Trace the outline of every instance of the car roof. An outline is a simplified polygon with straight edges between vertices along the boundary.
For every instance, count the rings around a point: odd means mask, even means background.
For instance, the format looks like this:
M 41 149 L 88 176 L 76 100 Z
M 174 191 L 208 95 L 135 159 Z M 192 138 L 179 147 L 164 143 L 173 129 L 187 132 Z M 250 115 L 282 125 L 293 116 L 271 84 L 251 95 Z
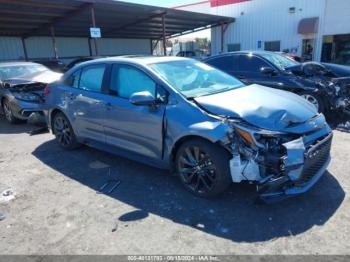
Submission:
M 29 65 L 40 65 L 40 64 L 32 62 L 20 62 L 16 61 L 18 62 L 0 62 L 0 67 L 18 66 Z
M 85 66 L 91 64 L 106 62 L 128 62 L 146 66 L 150 64 L 156 63 L 160 63 L 173 61 L 177 61 L 192 60 L 187 58 L 182 57 L 170 56 L 142 56 L 132 55 L 128 55 L 126 56 L 119 56 L 115 57 L 101 58 L 81 63 L 79 66 Z
M 233 54 L 251 54 L 256 55 L 271 54 L 276 54 L 276 52 L 267 51 L 261 50 L 248 50 L 244 51 L 237 51 L 229 52 L 222 54 L 212 56 L 204 60 L 209 60 L 215 57 L 222 57 Z

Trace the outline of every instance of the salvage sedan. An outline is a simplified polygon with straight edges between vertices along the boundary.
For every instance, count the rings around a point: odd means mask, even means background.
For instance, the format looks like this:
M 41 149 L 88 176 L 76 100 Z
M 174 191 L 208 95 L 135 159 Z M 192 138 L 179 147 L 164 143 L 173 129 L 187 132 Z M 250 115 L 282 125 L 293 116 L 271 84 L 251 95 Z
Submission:
M 0 63 L 0 105 L 9 123 L 16 123 L 27 120 L 31 116 L 40 119 L 36 114 L 42 114 L 44 102 L 44 90 L 48 83 L 52 83 L 60 78 L 63 74 L 55 73 L 44 66 L 39 64 L 26 62 L 11 62 L 7 63 Z
M 208 58 L 204 62 L 228 73 L 238 78 L 246 84 L 258 84 L 295 93 L 301 96 L 314 105 L 319 112 L 326 113 L 337 111 L 338 112 L 350 113 L 350 78 L 338 78 L 336 74 L 329 70 L 322 64 L 314 62 L 300 63 L 288 58 L 283 55 L 265 51 L 242 51 L 224 54 Z
M 210 197 L 223 192 L 234 182 L 248 181 L 256 184 L 260 196 L 264 199 L 272 199 L 290 196 L 306 192 L 319 180 L 329 164 L 332 133 L 322 114 L 317 113 L 314 106 L 295 94 L 258 85 L 246 86 L 236 78 L 203 63 L 191 59 L 175 57 L 137 57 L 133 58 L 115 58 L 101 59 L 81 64 L 66 73 L 60 82 L 50 85 L 47 102 L 50 109 L 47 113 L 49 125 L 59 144 L 66 149 L 72 149 L 80 144 L 84 144 L 161 168 L 173 170 L 177 173 L 185 187 L 197 196 Z

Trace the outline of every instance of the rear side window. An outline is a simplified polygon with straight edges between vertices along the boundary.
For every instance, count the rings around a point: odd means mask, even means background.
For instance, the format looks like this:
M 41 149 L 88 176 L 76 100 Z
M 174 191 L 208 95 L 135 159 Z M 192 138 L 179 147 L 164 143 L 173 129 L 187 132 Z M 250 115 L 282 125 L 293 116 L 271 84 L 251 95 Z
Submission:
M 247 55 L 241 55 L 239 56 L 238 67 L 238 71 L 247 72 L 260 72 L 260 69 L 263 67 L 267 67 L 269 66 L 266 62 L 259 58 L 255 56 Z
M 80 79 L 79 88 L 95 92 L 101 92 L 102 88 L 103 80 L 106 67 L 106 65 L 92 65 L 94 66 L 89 66 L 84 68 L 82 71 Z
M 110 88 L 116 95 L 120 97 L 129 99 L 131 95 L 137 92 L 149 91 L 156 98 L 156 83 L 148 76 L 140 70 L 131 66 L 125 65 L 114 65 L 112 70 L 111 79 L 111 84 Z
M 218 69 L 225 71 L 234 71 L 234 68 L 233 59 L 231 55 L 229 56 L 223 56 L 211 59 L 208 61 L 206 63 Z

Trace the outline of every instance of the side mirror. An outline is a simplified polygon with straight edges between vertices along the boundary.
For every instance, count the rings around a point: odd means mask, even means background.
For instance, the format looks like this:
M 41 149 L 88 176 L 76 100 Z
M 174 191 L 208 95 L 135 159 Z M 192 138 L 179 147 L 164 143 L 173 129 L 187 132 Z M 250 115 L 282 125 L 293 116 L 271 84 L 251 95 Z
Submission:
M 133 93 L 129 99 L 130 103 L 134 105 L 141 106 L 151 106 L 155 105 L 156 100 L 154 96 L 148 91 L 143 91 L 145 92 L 139 92 Z
M 262 67 L 261 69 L 260 67 L 260 72 L 263 74 L 272 76 L 277 74 L 277 73 L 273 68 L 269 67 Z

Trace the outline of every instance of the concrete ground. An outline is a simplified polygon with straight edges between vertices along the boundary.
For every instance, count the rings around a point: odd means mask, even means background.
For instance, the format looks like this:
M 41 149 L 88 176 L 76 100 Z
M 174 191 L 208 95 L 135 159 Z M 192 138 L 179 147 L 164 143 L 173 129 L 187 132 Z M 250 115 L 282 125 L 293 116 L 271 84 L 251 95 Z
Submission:
M 66 152 L 59 148 L 50 133 L 31 135 L 30 131 L 35 128 L 27 125 L 10 126 L 1 117 L 0 122 L 0 193 L 9 188 L 14 192 L 14 199 L 9 195 L 0 197 L 0 213 L 5 215 L 0 223 L 0 254 L 162 254 L 350 254 L 350 203 L 349 199 L 350 185 L 350 133 L 335 131 L 332 153 L 333 159 L 327 173 L 311 191 L 301 196 L 271 205 L 255 205 L 254 187 L 247 185 L 234 185 L 226 194 L 214 200 L 198 199 L 185 191 L 176 177 L 170 176 L 167 172 L 159 170 L 86 147 L 70 152 Z M 109 179 L 121 180 L 121 184 L 111 193 L 96 194 L 96 191 Z

